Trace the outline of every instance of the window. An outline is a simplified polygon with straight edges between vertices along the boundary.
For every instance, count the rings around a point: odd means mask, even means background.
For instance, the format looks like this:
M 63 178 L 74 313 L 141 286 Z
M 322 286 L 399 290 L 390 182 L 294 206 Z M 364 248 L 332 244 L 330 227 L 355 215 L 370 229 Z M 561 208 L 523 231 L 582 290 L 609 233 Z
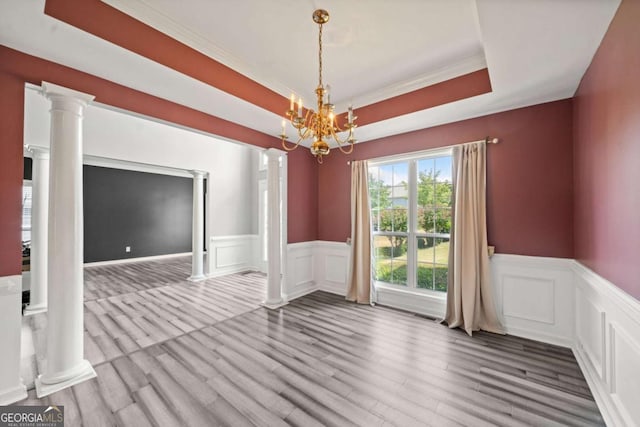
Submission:
M 446 291 L 451 223 L 451 198 L 452 194 L 451 159 L 450 150 L 427 153 L 404 158 L 370 163 L 369 172 L 369 187 L 373 237 L 373 254 L 374 280 L 390 284 L 433 291 Z

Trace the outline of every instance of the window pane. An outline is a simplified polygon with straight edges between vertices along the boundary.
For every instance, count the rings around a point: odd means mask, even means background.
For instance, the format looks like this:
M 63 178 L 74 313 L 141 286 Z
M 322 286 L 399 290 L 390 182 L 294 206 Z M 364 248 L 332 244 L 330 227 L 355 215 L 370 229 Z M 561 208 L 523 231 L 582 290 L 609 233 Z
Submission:
M 417 162 L 417 170 L 418 206 L 425 207 L 429 207 L 435 205 L 434 190 L 434 162 L 433 158 L 428 160 L 421 160 Z
M 448 264 L 449 254 L 449 238 L 435 238 L 434 252 L 435 252 L 434 261 L 435 263 L 444 264 Z
M 417 287 L 423 289 L 427 289 L 432 290 L 434 289 L 433 280 L 433 264 L 418 262 L 417 279 Z
M 391 251 L 389 248 L 390 244 L 389 239 L 385 236 L 374 236 L 373 242 L 374 246 L 374 280 L 387 281 L 383 279 L 388 275 L 390 276 L 390 268 L 389 268 L 391 261 Z
M 449 234 L 451 230 L 451 208 L 441 208 L 436 211 L 434 216 L 435 230 L 436 233 Z
M 441 264 L 434 264 L 434 291 L 447 292 L 447 286 L 448 266 Z
M 452 183 L 452 170 L 451 163 L 452 159 L 449 155 L 444 157 L 440 157 L 435 159 L 435 167 L 434 165 L 435 170 L 434 174 L 437 178 L 436 180 L 439 182 L 445 182 Z
M 434 267 L 434 290 L 439 291 L 447 291 L 447 285 L 448 264 L 449 256 L 449 239 L 441 238 L 436 238 L 434 243 L 435 243 L 434 249 L 435 253 L 433 269 Z
M 383 282 L 402 285 L 407 285 L 407 238 L 394 236 L 374 236 L 374 275 L 375 279 Z
M 441 207 L 450 207 L 452 199 L 452 184 L 448 182 L 435 182 L 435 202 L 436 206 Z
M 423 208 L 420 213 L 422 214 L 418 218 L 418 225 L 419 229 L 423 230 L 428 233 L 434 233 L 436 228 L 435 225 L 436 213 L 433 209 L 429 208 Z

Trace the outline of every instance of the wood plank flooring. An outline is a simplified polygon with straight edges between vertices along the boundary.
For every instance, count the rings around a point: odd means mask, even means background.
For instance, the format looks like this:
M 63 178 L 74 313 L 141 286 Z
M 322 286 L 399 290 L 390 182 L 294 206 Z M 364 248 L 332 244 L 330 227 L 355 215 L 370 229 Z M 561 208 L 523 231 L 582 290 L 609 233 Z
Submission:
M 298 299 L 278 310 L 272 312 L 256 305 L 263 295 L 264 277 L 259 275 L 233 275 L 196 284 L 182 280 L 175 265 L 178 282 L 171 283 L 167 276 L 140 284 L 141 279 L 119 275 L 121 294 L 108 287 L 108 275 L 94 289 L 94 298 L 85 301 L 86 331 L 94 346 L 91 357 L 98 377 L 40 400 L 33 393 L 22 404 L 65 404 L 66 425 L 179 426 L 320 426 L 472 426 L 569 425 L 582 426 L 605 425 L 570 350 L 523 339 L 480 333 L 471 338 L 459 330 L 452 330 L 423 317 L 386 308 L 354 305 L 337 296 L 319 292 Z

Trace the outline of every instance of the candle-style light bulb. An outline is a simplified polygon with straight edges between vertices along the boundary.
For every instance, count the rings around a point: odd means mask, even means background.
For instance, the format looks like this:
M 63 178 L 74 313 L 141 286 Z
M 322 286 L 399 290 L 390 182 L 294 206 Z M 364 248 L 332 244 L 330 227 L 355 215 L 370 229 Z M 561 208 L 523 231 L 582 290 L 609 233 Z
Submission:
M 302 100 L 300 97 L 298 100 L 298 116 L 301 117 L 302 117 L 302 111 L 303 105 Z
M 290 111 L 292 111 L 294 110 L 295 96 L 292 92 L 290 99 Z
M 285 119 L 282 119 L 282 135 L 285 135 L 286 126 L 286 122 Z
M 349 105 L 348 110 L 348 123 L 351 124 L 353 123 L 353 109 L 352 105 Z
M 327 102 L 327 104 L 331 104 L 331 100 L 330 95 L 331 87 L 328 83 L 326 86 Z

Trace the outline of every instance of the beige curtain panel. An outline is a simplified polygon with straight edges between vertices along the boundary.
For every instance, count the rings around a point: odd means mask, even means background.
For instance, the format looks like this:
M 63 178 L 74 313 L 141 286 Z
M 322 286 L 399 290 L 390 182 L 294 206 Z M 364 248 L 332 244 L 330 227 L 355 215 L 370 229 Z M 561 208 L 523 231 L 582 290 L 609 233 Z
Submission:
M 453 187 L 452 224 L 450 238 L 447 307 L 445 320 L 450 328 L 461 327 L 471 336 L 473 331 L 482 330 L 504 334 L 504 330 L 498 319 L 490 277 L 486 222 L 486 142 L 459 145 L 453 148 Z
M 368 186 L 368 166 L 367 161 L 351 161 L 351 168 L 351 265 L 348 283 L 348 289 L 346 299 L 357 303 L 366 304 L 370 303 L 371 283 L 371 237 Z

